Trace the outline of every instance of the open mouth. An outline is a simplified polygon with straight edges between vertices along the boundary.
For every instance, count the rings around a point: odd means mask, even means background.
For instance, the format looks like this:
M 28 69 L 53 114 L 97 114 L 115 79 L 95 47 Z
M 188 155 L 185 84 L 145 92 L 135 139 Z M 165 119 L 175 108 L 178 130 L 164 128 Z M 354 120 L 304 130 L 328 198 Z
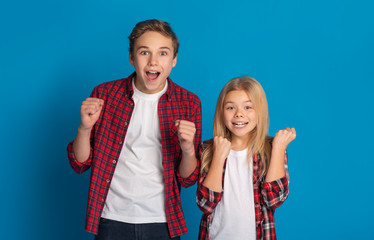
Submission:
M 147 78 L 152 81 L 152 80 L 156 80 L 160 74 L 160 72 L 154 71 L 146 71 Z
M 236 127 L 243 127 L 247 125 L 249 123 L 247 122 L 233 122 L 232 124 Z

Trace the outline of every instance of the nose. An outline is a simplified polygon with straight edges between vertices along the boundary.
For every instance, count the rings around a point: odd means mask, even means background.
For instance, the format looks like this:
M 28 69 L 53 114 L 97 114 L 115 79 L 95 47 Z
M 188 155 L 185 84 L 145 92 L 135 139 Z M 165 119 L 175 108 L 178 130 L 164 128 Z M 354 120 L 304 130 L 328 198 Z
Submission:
M 154 54 L 150 54 L 149 63 L 147 63 L 151 66 L 157 66 L 158 60 L 157 61 L 157 56 Z
M 242 109 L 238 109 L 235 113 L 235 117 L 240 118 L 238 117 L 243 117 L 244 116 L 241 110 Z

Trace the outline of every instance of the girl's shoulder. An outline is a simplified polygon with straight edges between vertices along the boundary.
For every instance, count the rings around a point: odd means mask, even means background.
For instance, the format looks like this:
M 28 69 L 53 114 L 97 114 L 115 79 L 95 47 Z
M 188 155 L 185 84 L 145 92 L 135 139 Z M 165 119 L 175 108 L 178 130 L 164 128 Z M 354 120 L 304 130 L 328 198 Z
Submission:
M 213 144 L 213 139 L 209 139 L 202 142 L 203 149 L 205 149 L 209 146 Z M 274 137 L 270 136 L 266 136 L 265 141 L 268 143 L 272 144 Z
M 274 138 L 275 137 L 270 136 L 266 136 L 265 141 L 269 143 L 272 143 Z
M 205 149 L 211 145 L 213 144 L 213 139 L 209 139 L 202 142 L 202 148 Z

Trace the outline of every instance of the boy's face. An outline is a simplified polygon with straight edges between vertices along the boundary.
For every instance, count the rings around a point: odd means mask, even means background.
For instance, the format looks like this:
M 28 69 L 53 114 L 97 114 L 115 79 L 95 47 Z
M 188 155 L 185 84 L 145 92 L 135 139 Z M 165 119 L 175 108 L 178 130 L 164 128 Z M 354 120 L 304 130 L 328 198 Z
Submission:
M 150 94 L 159 92 L 165 87 L 166 80 L 175 64 L 176 66 L 177 57 L 174 58 L 174 51 L 172 39 L 164 36 L 158 32 L 148 31 L 143 34 L 135 41 L 133 53 L 130 53 L 129 58 L 130 63 L 135 67 L 136 75 L 135 84 L 136 88 L 145 93 Z

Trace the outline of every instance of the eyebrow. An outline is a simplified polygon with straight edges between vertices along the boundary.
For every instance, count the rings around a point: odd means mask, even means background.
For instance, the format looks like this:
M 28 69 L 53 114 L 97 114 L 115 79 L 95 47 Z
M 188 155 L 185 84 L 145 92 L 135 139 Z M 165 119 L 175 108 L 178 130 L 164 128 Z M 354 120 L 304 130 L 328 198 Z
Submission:
M 233 103 L 235 102 L 229 101 L 225 101 L 224 104 Z M 252 103 L 252 101 L 251 100 L 247 100 L 247 101 L 244 102 L 246 103 Z
M 140 46 L 136 49 L 138 50 L 143 48 L 144 49 L 149 49 L 149 47 L 145 46 Z M 158 49 L 165 50 L 165 49 L 170 51 L 172 50 L 168 47 L 161 47 Z

